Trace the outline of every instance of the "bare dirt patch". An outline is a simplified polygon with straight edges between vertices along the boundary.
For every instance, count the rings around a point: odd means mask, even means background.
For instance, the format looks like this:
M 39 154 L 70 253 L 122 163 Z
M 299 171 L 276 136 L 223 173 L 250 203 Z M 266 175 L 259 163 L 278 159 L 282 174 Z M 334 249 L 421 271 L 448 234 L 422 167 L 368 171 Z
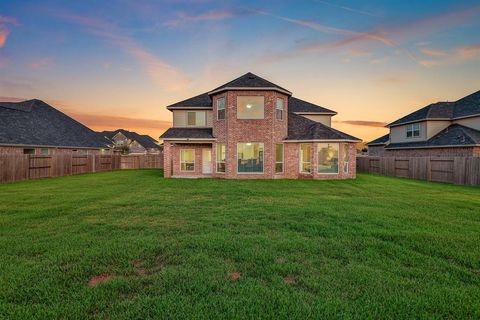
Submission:
M 289 276 L 284 277 L 284 282 L 287 284 L 296 284 L 297 281 L 295 277 L 291 275 L 287 275 Z
M 135 272 L 137 276 L 146 276 L 154 274 L 163 271 L 163 270 L 165 266 L 163 262 L 160 261 L 162 260 L 157 259 L 154 263 L 150 265 L 146 261 L 142 260 L 137 260 L 133 261 L 133 265 Z
M 90 287 L 94 287 L 101 283 L 111 280 L 114 277 L 111 275 L 97 275 L 99 276 L 95 276 L 90 279 L 87 285 Z
M 240 280 L 241 276 L 241 273 L 239 272 L 231 272 L 229 276 L 232 281 L 236 281 Z

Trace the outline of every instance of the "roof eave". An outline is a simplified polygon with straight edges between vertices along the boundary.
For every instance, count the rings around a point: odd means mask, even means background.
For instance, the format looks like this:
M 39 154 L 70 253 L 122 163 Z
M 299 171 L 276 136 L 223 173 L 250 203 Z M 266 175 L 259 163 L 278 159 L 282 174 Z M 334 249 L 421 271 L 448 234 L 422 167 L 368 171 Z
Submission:
M 414 123 L 426 121 L 450 121 L 455 120 L 452 118 L 422 118 L 420 119 L 409 121 L 399 123 L 395 123 L 395 121 L 385 126 L 387 128 L 404 125 Z
M 272 87 L 223 87 L 218 89 L 208 92 L 209 95 L 211 95 L 225 91 L 230 91 L 228 90 L 237 91 L 277 91 L 285 94 L 289 96 L 293 96 L 291 92 L 283 89 Z
M 188 106 L 184 107 L 184 106 L 173 107 L 167 106 L 166 109 L 171 110 L 185 109 L 188 110 L 188 109 L 193 110 L 210 110 L 214 108 L 211 105 L 210 107 L 206 106 Z
M 305 140 L 293 139 L 291 140 L 283 140 L 283 142 L 288 143 L 298 143 L 317 142 L 345 142 L 358 143 L 363 141 L 359 139 L 307 139 Z
M 322 111 L 318 111 L 320 112 L 293 112 L 294 114 L 301 115 L 331 115 L 333 116 L 338 114 L 337 112 L 333 111 L 326 111 L 328 112 Z
M 480 147 L 480 144 L 471 144 L 467 145 L 450 145 L 430 146 L 420 146 L 400 147 L 388 147 L 388 146 L 384 149 L 389 150 L 408 149 L 423 149 L 442 148 L 447 148 L 466 147 Z
M 65 146 L 45 145 L 25 144 L 10 144 L 0 143 L 0 146 L 17 147 L 22 147 L 41 148 L 48 148 L 67 149 L 99 149 L 97 150 L 105 149 L 109 149 L 108 145 L 105 145 L 105 147 L 89 147 L 69 146 Z

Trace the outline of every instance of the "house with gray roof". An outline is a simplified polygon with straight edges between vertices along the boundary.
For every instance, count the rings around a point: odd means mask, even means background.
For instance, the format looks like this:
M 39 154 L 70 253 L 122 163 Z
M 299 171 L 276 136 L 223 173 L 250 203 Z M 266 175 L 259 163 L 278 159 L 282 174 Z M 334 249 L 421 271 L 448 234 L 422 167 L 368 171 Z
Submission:
M 111 141 L 111 145 L 114 149 L 114 151 L 117 151 L 123 154 L 157 154 L 161 153 L 162 146 L 158 144 L 158 141 L 148 135 L 142 135 L 135 132 L 123 129 L 118 129 L 113 131 L 104 131 L 99 133 L 103 135 Z
M 7 154 L 39 154 L 48 155 L 62 153 L 103 154 L 110 152 L 109 141 L 104 137 L 46 103 L 40 100 L 35 99 L 21 102 L 0 102 L 0 153 Z
M 172 112 L 173 126 L 159 137 L 164 141 L 164 176 L 169 177 L 212 177 L 230 179 L 265 179 L 288 178 L 326 179 L 350 179 L 356 177 L 356 150 L 355 145 L 360 139 L 331 128 L 331 118 L 337 112 L 295 97 L 289 90 L 252 73 L 248 73 L 213 89 L 188 99 L 168 105 L 167 109 Z
M 390 131 L 387 135 L 383 136 L 368 143 L 368 153 L 372 156 L 480 156 L 480 91 L 476 92 L 454 102 L 439 102 L 431 104 L 407 115 L 387 125 Z

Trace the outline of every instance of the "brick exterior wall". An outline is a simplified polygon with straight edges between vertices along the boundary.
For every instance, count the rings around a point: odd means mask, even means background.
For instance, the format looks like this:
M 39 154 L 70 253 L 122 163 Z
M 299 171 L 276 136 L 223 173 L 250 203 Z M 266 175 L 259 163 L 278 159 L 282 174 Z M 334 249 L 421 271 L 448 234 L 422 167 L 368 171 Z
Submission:
M 368 149 L 368 156 L 391 157 L 425 157 L 429 156 L 450 157 L 463 157 L 480 156 L 480 147 L 464 147 L 436 148 L 407 149 L 387 150 L 382 146 L 370 146 Z
M 339 143 L 339 167 L 338 174 L 326 174 L 318 173 L 318 143 L 305 143 L 311 145 L 311 168 L 312 172 L 309 174 L 300 172 L 300 145 L 303 143 L 285 143 L 285 174 L 281 177 L 293 179 L 299 178 L 324 180 L 337 179 L 354 179 L 356 176 L 356 152 L 355 143 Z M 348 171 L 346 174 L 343 170 L 344 164 L 343 158 L 344 144 L 348 145 Z M 335 142 L 331 143 L 335 145 Z
M 203 166 L 202 151 L 203 149 L 207 149 L 211 150 L 212 146 L 211 144 L 200 144 L 174 143 L 164 142 L 164 177 L 212 177 L 212 174 L 203 174 L 202 171 Z M 180 154 L 180 149 L 193 149 L 195 153 L 194 171 L 181 171 Z M 213 151 L 212 153 L 212 171 L 214 170 Z
M 217 140 L 211 144 L 201 145 L 197 144 L 173 143 L 165 140 L 164 147 L 164 177 L 205 177 L 202 173 L 202 148 L 212 148 L 212 173 L 209 177 L 232 179 L 272 179 L 283 178 L 292 179 L 296 178 L 327 179 L 348 179 L 356 177 L 356 151 L 354 143 L 348 143 L 349 149 L 349 173 L 343 173 L 343 143 L 339 143 L 339 174 L 317 174 L 317 143 L 312 143 L 312 173 L 308 175 L 300 173 L 299 157 L 300 153 L 300 143 L 293 142 L 289 143 L 282 143 L 288 134 L 288 95 L 273 91 L 241 91 L 233 90 L 212 96 L 213 106 L 213 135 Z M 264 173 L 252 174 L 237 173 L 237 143 L 264 143 Z M 265 100 L 264 111 L 264 119 L 237 119 L 237 96 L 264 96 Z M 190 149 L 195 149 L 195 172 L 180 172 L 180 152 L 181 148 Z M 216 173 L 216 155 L 217 143 L 226 144 L 226 173 Z M 275 173 L 275 146 L 278 142 L 284 144 L 284 173 Z M 226 116 L 224 120 L 217 120 L 216 100 L 221 97 L 225 97 Z M 275 107 L 277 98 L 284 99 L 284 112 L 282 120 L 276 120 Z
M 217 143 L 222 143 L 226 144 L 226 173 L 218 173 L 214 172 L 214 176 L 230 179 L 268 179 L 279 177 L 274 171 L 275 167 L 275 144 L 280 143 L 287 137 L 288 125 L 288 96 L 284 94 L 273 91 L 230 91 L 213 96 L 213 134 L 217 139 Z M 264 172 L 260 174 L 249 174 L 237 173 L 237 143 L 256 142 L 264 144 Z M 264 96 L 264 119 L 237 119 L 237 96 Z M 226 113 L 226 120 L 217 120 L 216 100 L 221 97 L 225 97 Z M 282 120 L 276 120 L 275 111 L 276 98 L 280 98 L 284 100 L 284 114 Z M 213 147 L 212 159 L 216 159 L 216 142 Z

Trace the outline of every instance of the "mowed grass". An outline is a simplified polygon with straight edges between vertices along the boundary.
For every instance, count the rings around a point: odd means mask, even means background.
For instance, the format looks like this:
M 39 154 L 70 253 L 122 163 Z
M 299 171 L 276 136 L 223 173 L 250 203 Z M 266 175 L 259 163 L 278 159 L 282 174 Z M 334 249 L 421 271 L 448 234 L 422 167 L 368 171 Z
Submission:
M 480 188 L 456 186 L 361 174 L 353 181 L 317 181 L 295 180 L 260 181 L 193 180 L 165 179 L 158 169 L 101 173 L 0 185 L 0 318 L 135 319 L 184 319 L 189 318 L 210 319 L 257 318 L 283 319 L 354 318 L 480 318 Z M 110 280 L 89 287 L 90 278 L 101 275 L 112 276 Z

